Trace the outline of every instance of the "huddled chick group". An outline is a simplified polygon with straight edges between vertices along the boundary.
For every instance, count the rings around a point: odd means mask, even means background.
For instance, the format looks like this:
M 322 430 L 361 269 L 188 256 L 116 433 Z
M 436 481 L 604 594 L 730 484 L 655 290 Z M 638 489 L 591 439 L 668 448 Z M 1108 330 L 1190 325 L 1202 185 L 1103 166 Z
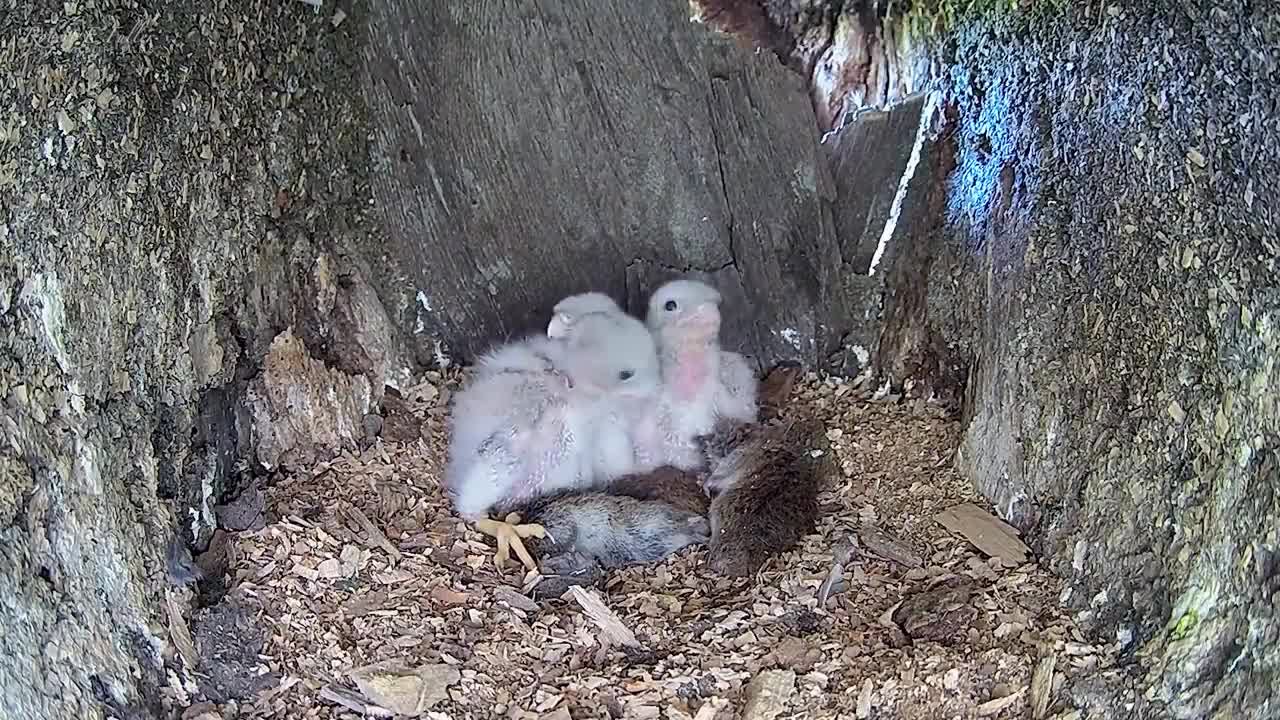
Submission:
M 747 518 L 779 499 L 789 502 L 797 521 L 783 531 L 779 546 L 754 527 L 745 527 L 745 542 L 766 545 L 760 550 L 777 552 L 803 535 L 816 513 L 816 472 L 800 473 L 814 481 L 791 482 L 804 440 L 792 425 L 774 424 L 759 432 L 757 375 L 742 355 L 720 349 L 720 293 L 705 283 L 684 279 L 663 284 L 649 299 L 645 323 L 627 314 L 608 296 L 594 292 L 571 296 L 556 305 L 545 333 L 500 346 L 477 359 L 470 382 L 455 396 L 445 488 L 458 513 L 498 539 L 500 559 L 512 547 L 531 571 L 537 568 L 521 539 L 539 537 L 545 570 L 553 564 L 558 572 L 588 563 L 609 567 L 659 560 L 688 545 L 711 541 L 713 557 L 723 571 L 746 574 L 761 562 L 738 546 L 717 554 L 717 537 L 735 532 L 722 515 Z

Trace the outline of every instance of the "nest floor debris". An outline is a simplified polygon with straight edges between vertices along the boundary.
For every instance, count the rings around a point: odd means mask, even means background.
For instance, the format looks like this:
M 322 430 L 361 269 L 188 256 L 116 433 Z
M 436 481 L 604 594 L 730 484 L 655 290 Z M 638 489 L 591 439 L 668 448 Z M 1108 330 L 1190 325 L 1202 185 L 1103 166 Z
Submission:
M 238 708 L 249 717 L 351 718 L 391 711 L 434 718 L 864 718 L 1073 717 L 1059 692 L 1067 676 L 1113 667 L 1115 648 L 1090 645 L 1059 607 L 1060 582 L 1041 566 L 990 557 L 934 519 L 939 513 L 963 503 L 984 504 L 953 467 L 959 423 L 923 401 L 877 402 L 851 382 L 809 375 L 796 383 L 788 412 L 810 412 L 824 421 L 840 471 L 824 494 L 818 531 L 748 579 L 726 580 L 706 570 L 704 548 L 689 548 L 664 563 L 612 572 L 605 589 L 537 603 L 521 594 L 526 572 L 513 557 L 502 573 L 493 566 L 494 541 L 453 515 L 437 484 L 445 454 L 445 407 L 456 377 L 433 377 L 438 392 L 410 393 L 387 414 L 382 440 L 306 471 L 285 472 L 268 485 L 266 527 L 236 533 L 230 550 L 231 598 L 251 603 L 267 636 L 256 663 L 243 671 L 274 680 Z M 402 668 L 380 676 L 372 668 Z

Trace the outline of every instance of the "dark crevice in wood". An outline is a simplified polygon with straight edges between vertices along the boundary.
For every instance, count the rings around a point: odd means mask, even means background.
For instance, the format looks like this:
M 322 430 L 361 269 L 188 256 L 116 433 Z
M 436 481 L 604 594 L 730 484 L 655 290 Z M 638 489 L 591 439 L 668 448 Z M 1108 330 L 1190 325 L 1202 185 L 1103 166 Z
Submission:
M 951 409 L 959 410 L 968 381 L 968 369 L 952 370 L 949 354 L 929 315 L 928 302 L 929 277 L 934 263 L 943 221 L 948 179 L 957 162 L 954 137 L 948 133 L 933 141 L 926 140 L 916 172 L 917 187 L 904 198 L 899 220 L 902 233 L 881 261 L 886 269 L 883 321 L 874 366 L 897 387 L 909 378 L 922 380 Z
M 740 45 L 753 49 L 758 48 L 769 51 L 785 64 L 794 40 L 770 18 L 764 3 L 759 0 L 694 0 L 691 4 L 697 7 L 700 21 L 714 30 L 733 37 Z
M 718 270 L 732 268 L 744 284 L 746 283 L 742 270 L 738 263 L 738 256 L 735 232 L 736 228 L 736 223 L 728 188 L 724 163 L 724 151 L 714 111 L 711 104 L 717 93 L 714 83 L 718 81 L 713 80 L 711 89 L 707 97 L 708 115 L 710 119 L 709 124 L 718 172 L 722 197 L 724 201 L 726 216 L 727 247 L 731 260 Z

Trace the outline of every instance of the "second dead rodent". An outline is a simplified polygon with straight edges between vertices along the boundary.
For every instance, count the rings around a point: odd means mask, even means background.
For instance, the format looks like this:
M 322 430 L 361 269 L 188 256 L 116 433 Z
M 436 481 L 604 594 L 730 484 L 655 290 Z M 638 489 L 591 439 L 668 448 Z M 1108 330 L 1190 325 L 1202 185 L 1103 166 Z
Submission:
M 805 535 L 814 530 L 818 514 L 818 497 L 830 474 L 830 452 L 822 423 L 809 419 L 784 419 L 740 429 L 721 428 L 732 434 L 709 443 L 724 454 L 719 457 L 712 456 L 712 475 L 720 492 L 711 503 L 710 516 L 711 535 L 709 565 L 718 573 L 737 576 L 753 574 L 772 556 L 791 548 Z

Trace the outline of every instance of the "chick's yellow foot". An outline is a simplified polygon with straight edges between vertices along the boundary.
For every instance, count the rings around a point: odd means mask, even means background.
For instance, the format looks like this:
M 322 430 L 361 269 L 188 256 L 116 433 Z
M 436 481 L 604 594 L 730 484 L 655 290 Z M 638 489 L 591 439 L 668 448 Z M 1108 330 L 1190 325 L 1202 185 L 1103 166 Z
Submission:
M 537 564 L 524 546 L 522 539 L 530 537 L 544 538 L 546 534 L 545 528 L 537 524 L 521 524 L 521 516 L 515 512 L 508 514 L 504 520 L 496 520 L 487 518 L 477 521 L 476 526 L 479 531 L 497 539 L 498 549 L 494 557 L 495 566 L 501 570 L 510 556 L 510 551 L 514 550 L 521 563 L 530 571 L 537 571 Z

